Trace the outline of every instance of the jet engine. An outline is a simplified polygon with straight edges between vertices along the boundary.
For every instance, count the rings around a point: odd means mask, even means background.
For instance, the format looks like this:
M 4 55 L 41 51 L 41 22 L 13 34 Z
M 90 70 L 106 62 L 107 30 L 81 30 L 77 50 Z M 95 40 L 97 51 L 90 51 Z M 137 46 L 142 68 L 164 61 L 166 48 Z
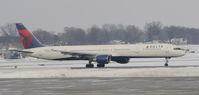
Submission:
M 96 57 L 96 62 L 100 64 L 108 64 L 111 60 L 111 55 L 99 55 L 97 56 Z

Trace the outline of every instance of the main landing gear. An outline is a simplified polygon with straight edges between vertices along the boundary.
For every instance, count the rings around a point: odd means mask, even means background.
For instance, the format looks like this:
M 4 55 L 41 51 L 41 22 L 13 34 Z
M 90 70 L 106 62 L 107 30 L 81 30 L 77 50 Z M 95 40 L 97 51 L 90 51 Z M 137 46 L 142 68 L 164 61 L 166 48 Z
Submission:
M 169 61 L 167 60 L 171 58 L 167 57 L 165 59 L 166 61 L 164 65 L 166 67 L 168 67 L 168 63 Z
M 92 61 L 94 60 L 89 60 L 89 62 L 90 63 L 86 64 L 86 68 L 94 68 L 94 64 L 92 64 Z M 97 66 L 99 68 L 101 68 L 105 67 L 105 64 L 102 64 L 98 63 Z
M 101 68 L 105 67 L 105 64 L 97 64 L 98 69 L 99 68 Z
M 94 66 L 94 64 L 92 64 L 92 60 L 89 60 L 89 62 L 90 63 L 86 64 L 86 68 L 93 68 Z

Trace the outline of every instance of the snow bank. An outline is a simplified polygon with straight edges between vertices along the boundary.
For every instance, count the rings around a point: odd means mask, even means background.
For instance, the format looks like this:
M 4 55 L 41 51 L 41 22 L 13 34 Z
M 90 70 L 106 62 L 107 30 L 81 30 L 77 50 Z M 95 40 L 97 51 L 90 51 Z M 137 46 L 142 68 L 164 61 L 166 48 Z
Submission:
M 1 70 L 0 74 L 0 78 L 65 78 L 84 77 L 192 77 L 199 76 L 199 67 L 185 67 L 183 68 L 141 68 L 123 69 L 72 69 L 68 68 L 56 69 L 50 69 L 52 68 L 46 69 L 42 68 L 38 69 L 39 68 L 33 69 L 12 69 L 4 71 Z

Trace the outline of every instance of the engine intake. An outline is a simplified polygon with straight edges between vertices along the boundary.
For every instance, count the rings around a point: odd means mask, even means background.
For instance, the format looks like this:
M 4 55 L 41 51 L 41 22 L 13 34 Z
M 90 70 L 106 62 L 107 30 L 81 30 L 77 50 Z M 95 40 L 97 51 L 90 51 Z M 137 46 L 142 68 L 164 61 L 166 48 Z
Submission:
M 96 62 L 100 64 L 108 64 L 111 60 L 111 55 L 99 55 L 97 56 L 96 57 Z

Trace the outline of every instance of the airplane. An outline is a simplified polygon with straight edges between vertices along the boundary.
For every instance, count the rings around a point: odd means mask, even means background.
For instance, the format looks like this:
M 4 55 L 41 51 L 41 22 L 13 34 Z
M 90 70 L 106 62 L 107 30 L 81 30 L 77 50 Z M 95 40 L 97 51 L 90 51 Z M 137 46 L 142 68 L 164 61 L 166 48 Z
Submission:
M 166 62 L 165 62 L 164 66 L 168 66 L 169 59 L 173 57 L 180 57 L 185 55 L 187 51 L 186 49 L 180 48 L 176 46 L 175 45 L 162 43 L 163 44 L 138 44 L 108 45 L 89 45 L 69 46 L 46 46 L 42 44 L 41 43 L 22 23 L 16 23 L 16 28 L 19 34 L 19 36 L 21 40 L 24 47 L 24 49 L 17 51 L 29 56 L 42 59 L 53 60 L 88 60 L 88 64 L 86 64 L 86 68 L 93 68 L 95 64 L 92 64 L 92 62 L 96 62 L 97 63 L 97 67 L 105 67 L 105 64 L 111 63 L 109 62 L 112 61 L 122 64 L 126 64 L 129 62 L 130 58 L 165 58 Z

